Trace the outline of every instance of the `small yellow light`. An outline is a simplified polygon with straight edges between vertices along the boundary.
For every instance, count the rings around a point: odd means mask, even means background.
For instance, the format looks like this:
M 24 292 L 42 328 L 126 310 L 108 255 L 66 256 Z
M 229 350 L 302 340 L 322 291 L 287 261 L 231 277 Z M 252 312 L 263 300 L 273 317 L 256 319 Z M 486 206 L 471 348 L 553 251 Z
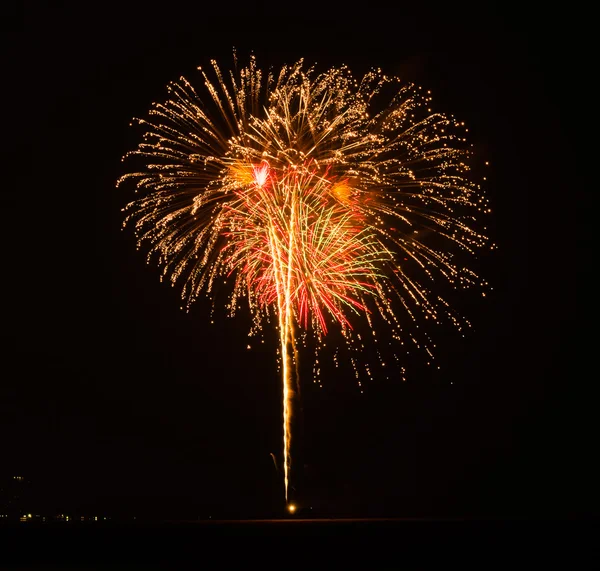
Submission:
M 294 513 L 296 510 L 296 506 L 293 504 L 289 504 L 288 507 L 288 509 L 290 513 Z

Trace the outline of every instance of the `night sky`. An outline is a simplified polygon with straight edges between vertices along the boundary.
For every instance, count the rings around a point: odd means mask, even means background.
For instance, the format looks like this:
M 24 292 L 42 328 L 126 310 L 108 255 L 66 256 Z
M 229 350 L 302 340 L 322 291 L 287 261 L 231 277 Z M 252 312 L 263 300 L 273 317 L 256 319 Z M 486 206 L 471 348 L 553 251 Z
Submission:
M 308 384 L 304 390 L 303 507 L 334 514 L 413 516 L 586 516 L 598 514 L 596 412 L 590 395 L 595 374 L 588 371 L 589 345 L 579 313 L 591 310 L 583 302 L 580 264 L 592 264 L 575 218 L 591 188 L 583 186 L 576 121 L 583 121 L 587 100 L 578 96 L 584 72 L 578 46 L 557 31 L 576 24 L 585 14 L 521 13 L 518 3 L 486 3 L 478 8 L 447 3 L 447 8 L 371 2 L 359 10 L 348 3 L 247 3 L 242 5 L 166 2 L 160 11 L 137 2 L 87 4 L 26 2 L 5 15 L 3 146 L 3 350 L 0 389 L 0 473 L 29 478 L 41 513 L 71 512 L 195 517 L 213 514 L 240 517 L 283 512 L 283 486 L 270 454 L 281 455 L 281 390 L 275 362 L 276 337 L 257 350 L 246 351 L 248 320 L 218 313 L 211 327 L 208 302 L 199 301 L 188 314 L 181 310 L 179 291 L 159 282 L 159 268 L 147 265 L 130 232 L 121 230 L 122 208 L 132 196 L 114 184 L 124 170 L 119 158 L 137 142 L 139 133 L 128 124 L 166 94 L 165 85 L 214 59 L 227 61 L 234 47 L 242 57 L 252 51 L 264 68 L 302 59 L 326 68 L 346 63 L 359 75 L 374 65 L 433 91 L 435 108 L 465 120 L 478 155 L 490 163 L 486 187 L 494 213 L 488 231 L 499 249 L 476 263 L 494 289 L 483 304 L 478 298 L 462 307 L 475 327 L 470 335 L 439 340 L 441 372 L 423 372 L 405 382 L 375 379 L 361 395 L 352 378 L 333 378 L 320 390 Z

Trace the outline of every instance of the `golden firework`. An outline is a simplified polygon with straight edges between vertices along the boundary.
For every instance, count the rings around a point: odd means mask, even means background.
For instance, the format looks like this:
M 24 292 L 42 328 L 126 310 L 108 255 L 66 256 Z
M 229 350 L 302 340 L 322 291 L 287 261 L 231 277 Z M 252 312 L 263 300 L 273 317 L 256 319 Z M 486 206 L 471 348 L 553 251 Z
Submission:
M 147 118 L 137 120 L 144 130 L 140 144 L 123 158 L 136 159 L 141 166 L 120 178 L 118 185 L 131 180 L 139 197 L 126 206 L 126 223 L 134 224 L 139 243 L 148 248 L 148 259 L 156 256 L 165 277 L 179 284 L 188 307 L 203 291 L 210 294 L 224 277 L 233 276 L 234 285 L 228 306 L 232 314 L 245 297 L 254 317 L 253 331 L 259 330 L 272 314 L 278 325 L 283 382 L 284 481 L 287 499 L 291 458 L 291 421 L 298 329 L 312 334 L 319 343 L 333 326 L 337 326 L 350 346 L 363 338 L 353 332 L 353 321 L 364 319 L 370 327 L 376 314 L 388 324 L 395 339 L 402 340 L 402 323 L 425 317 L 436 323 L 446 319 L 461 329 L 468 322 L 458 316 L 439 294 L 441 280 L 455 288 L 487 285 L 464 262 L 489 243 L 479 221 L 490 210 L 481 187 L 471 179 L 468 163 L 471 154 L 463 124 L 453 118 L 431 110 L 431 95 L 373 69 L 358 81 L 345 65 L 320 73 L 300 62 L 264 73 L 251 56 L 248 65 L 225 74 L 214 61 L 211 75 L 199 68 L 201 80 L 198 89 L 184 77 L 168 86 L 169 98 L 153 105 Z M 432 346 L 408 335 L 432 356 Z

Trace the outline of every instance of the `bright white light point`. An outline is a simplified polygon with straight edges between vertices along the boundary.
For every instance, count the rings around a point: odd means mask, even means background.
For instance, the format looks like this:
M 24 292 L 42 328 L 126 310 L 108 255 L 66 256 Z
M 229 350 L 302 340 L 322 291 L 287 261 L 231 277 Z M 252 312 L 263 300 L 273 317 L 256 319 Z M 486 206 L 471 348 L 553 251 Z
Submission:
M 269 171 L 269 167 L 268 163 L 264 162 L 259 166 L 253 166 L 253 173 L 256 184 L 261 187 L 266 183 Z

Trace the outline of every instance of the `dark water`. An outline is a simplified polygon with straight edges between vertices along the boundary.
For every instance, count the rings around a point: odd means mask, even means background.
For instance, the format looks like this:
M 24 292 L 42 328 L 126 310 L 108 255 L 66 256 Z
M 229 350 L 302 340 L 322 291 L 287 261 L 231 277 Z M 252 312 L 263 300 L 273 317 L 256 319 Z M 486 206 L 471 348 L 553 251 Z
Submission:
M 548 564 L 569 569 L 597 568 L 600 562 L 596 522 L 533 520 L 522 521 L 398 520 L 290 520 L 135 523 L 70 524 L 58 523 L 32 525 L 18 524 L 0 526 L 0 569 L 70 569 L 75 570 L 176 569 L 421 569 L 425 568 L 538 569 Z

